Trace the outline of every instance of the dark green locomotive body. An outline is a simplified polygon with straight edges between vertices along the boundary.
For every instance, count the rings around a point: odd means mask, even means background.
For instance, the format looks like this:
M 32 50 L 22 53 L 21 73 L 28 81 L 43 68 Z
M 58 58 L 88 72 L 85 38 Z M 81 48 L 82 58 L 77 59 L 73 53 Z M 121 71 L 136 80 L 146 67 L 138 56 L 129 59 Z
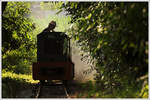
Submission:
M 71 60 L 70 57 L 71 56 L 70 53 L 70 40 L 65 33 L 59 32 L 44 32 L 40 34 L 37 37 L 37 61 L 47 62 L 48 61 L 67 61 Z

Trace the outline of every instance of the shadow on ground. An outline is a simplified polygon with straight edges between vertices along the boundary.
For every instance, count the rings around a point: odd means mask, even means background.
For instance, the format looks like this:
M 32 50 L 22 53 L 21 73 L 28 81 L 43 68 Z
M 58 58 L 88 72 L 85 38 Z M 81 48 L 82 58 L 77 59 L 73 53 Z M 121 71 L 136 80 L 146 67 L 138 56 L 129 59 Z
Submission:
M 14 80 L 7 78 L 6 78 L 2 80 L 2 98 L 32 98 L 32 93 L 33 95 L 32 90 L 33 88 L 36 83 L 33 83 L 33 84 L 18 80 Z M 85 87 L 84 89 L 83 87 L 83 83 L 79 83 L 79 82 L 74 80 L 69 82 L 68 83 L 67 87 L 68 93 L 70 98 L 79 98 L 83 97 L 83 95 L 86 91 Z

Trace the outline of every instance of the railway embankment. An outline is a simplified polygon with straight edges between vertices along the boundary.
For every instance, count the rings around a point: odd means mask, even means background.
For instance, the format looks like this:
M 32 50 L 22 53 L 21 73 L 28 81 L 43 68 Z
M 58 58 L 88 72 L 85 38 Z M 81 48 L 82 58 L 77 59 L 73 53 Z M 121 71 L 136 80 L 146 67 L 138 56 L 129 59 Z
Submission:
M 10 74 L 4 77 L 3 78 L 2 91 L 3 95 L 2 93 L 2 98 L 33 98 L 36 86 L 38 86 L 38 81 L 36 81 L 32 80 L 32 79 L 31 75 L 21 75 L 20 73 L 20 75 L 9 73 Z M 86 83 L 80 83 L 79 81 L 75 80 L 68 82 L 68 85 L 66 87 L 67 93 L 69 98 L 78 98 L 87 97 L 88 95 L 88 90 L 90 86 L 91 88 L 91 85 Z M 61 87 L 57 86 L 59 87 L 54 86 L 46 87 L 46 86 L 44 87 L 48 89 L 47 90 L 51 91 L 50 93 L 48 92 L 43 92 L 43 93 L 45 97 L 40 97 L 43 98 L 47 98 L 51 97 L 56 98 L 67 98 L 64 96 L 65 94 L 60 95 L 61 92 L 62 94 L 64 90 Z M 60 90 L 59 92 L 58 94 L 58 90 Z

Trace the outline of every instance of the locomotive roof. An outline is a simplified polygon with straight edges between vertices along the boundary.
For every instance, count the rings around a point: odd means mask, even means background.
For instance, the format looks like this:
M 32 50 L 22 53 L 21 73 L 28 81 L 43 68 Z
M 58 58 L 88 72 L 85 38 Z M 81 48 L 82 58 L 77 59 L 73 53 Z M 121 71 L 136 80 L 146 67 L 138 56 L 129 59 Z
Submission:
M 69 40 L 69 37 L 63 32 L 42 32 L 36 36 L 39 38 L 46 38 L 48 36 L 54 36 L 56 38 L 68 38 Z

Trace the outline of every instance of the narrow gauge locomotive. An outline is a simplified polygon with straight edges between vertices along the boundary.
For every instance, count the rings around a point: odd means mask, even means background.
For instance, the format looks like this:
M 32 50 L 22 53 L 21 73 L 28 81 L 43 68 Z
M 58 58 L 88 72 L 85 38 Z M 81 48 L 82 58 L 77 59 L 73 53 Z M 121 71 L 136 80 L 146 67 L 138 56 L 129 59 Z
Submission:
M 38 35 L 37 36 L 37 62 L 33 63 L 32 69 L 33 75 L 33 79 L 35 80 L 39 80 L 42 82 L 45 80 L 63 80 L 61 81 L 66 82 L 69 80 L 73 80 L 74 76 L 74 64 L 71 59 L 71 55 L 70 40 L 66 34 L 62 32 L 43 32 Z

